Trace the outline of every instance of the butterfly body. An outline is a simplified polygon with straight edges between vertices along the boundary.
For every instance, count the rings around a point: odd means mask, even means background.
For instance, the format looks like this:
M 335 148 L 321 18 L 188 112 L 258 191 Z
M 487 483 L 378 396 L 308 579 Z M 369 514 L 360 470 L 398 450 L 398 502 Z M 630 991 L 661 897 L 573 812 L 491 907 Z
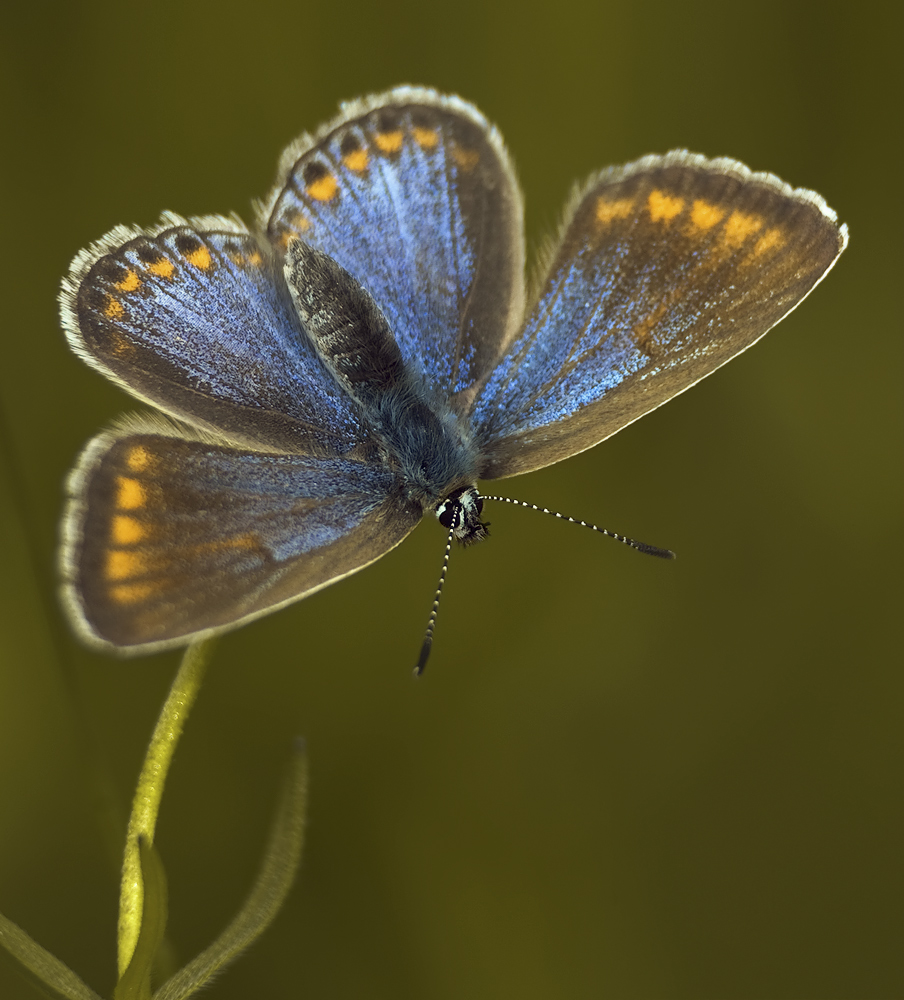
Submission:
M 187 219 L 167 213 L 152 229 L 119 227 L 75 258 L 60 298 L 69 343 L 87 362 L 165 415 L 137 418 L 91 441 L 70 478 L 70 502 L 64 524 L 63 573 L 67 607 L 81 635 L 104 648 L 128 652 L 150 651 L 222 631 L 279 608 L 369 564 L 401 541 L 427 512 L 467 543 L 486 536 L 477 482 L 541 468 L 592 446 L 679 393 L 749 346 L 799 303 L 828 271 L 846 244 L 847 233 L 820 197 L 728 160 L 712 160 L 680 151 L 598 173 L 575 193 L 534 296 L 525 291 L 522 203 L 510 161 L 496 130 L 469 103 L 424 89 L 399 89 L 347 105 L 336 120 L 290 147 L 253 231 L 233 216 Z
M 442 524 L 451 499 L 461 508 L 461 498 L 468 488 L 476 490 L 479 456 L 469 428 L 403 359 L 389 324 L 368 292 L 333 259 L 298 240 L 288 246 L 285 276 L 308 337 L 331 374 L 362 409 L 364 418 L 382 444 L 380 460 L 398 476 L 400 489 L 408 501 L 420 503 L 425 512 L 433 510 Z M 486 536 L 470 493 L 459 514 L 463 519 L 455 535 L 467 544 Z

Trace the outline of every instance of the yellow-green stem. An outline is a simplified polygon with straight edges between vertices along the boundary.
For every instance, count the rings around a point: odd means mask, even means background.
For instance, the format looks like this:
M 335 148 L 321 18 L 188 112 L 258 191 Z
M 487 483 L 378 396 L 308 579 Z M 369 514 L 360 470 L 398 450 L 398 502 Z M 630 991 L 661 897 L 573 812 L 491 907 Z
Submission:
M 118 937 L 118 967 L 120 977 L 131 960 L 139 934 L 144 894 L 139 854 L 138 839 L 142 835 L 152 845 L 160 802 L 171 761 L 185 722 L 197 695 L 212 651 L 212 639 L 194 643 L 186 649 L 178 672 L 159 717 L 145 757 L 135 794 L 127 832 L 121 886 Z

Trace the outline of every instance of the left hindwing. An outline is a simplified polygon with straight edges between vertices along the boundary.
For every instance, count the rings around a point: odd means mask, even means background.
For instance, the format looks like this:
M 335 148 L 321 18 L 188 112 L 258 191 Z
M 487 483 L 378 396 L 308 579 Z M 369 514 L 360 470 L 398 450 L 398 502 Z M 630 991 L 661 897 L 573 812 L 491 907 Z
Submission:
M 481 474 L 488 478 L 508 476 L 549 465 L 592 446 L 684 390 L 754 343 L 798 304 L 827 273 L 846 244 L 847 230 L 816 193 L 789 188 L 772 175 L 752 173 L 734 160 L 712 160 L 680 151 L 602 172 L 577 196 L 535 303 L 520 334 L 475 401 L 472 419 L 485 460 Z
M 403 501 L 392 473 L 383 466 L 336 457 L 326 458 L 242 450 L 183 437 L 161 422 L 149 420 L 141 427 L 101 435 L 89 444 L 70 479 L 62 558 L 65 600 L 82 635 L 93 643 L 122 652 L 149 652 L 231 628 L 306 595 L 369 564 L 399 543 L 421 518 L 421 507 Z

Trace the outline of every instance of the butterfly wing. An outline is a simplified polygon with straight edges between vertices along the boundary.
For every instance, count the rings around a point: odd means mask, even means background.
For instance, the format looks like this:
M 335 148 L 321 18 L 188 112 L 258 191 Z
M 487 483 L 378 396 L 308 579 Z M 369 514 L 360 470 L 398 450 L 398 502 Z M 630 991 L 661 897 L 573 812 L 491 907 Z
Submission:
M 492 479 L 546 466 L 592 446 L 684 390 L 750 346 L 796 306 L 826 274 L 846 245 L 847 230 L 816 193 L 789 188 L 772 175 L 752 173 L 734 160 L 712 160 L 680 151 L 601 172 L 576 196 L 540 292 L 520 334 L 477 397 L 472 413 L 484 459 L 482 475 Z
M 231 440 L 259 446 L 320 454 L 342 454 L 369 439 L 358 409 L 325 368 L 305 335 L 283 280 L 282 261 L 235 220 L 215 217 L 188 222 L 168 214 L 159 228 L 148 231 L 119 227 L 75 259 L 61 294 L 63 322 L 71 345 L 86 361 L 138 397 L 195 426 L 223 434 Z
M 283 154 L 279 182 L 261 210 L 261 223 L 275 247 L 285 249 L 295 237 L 333 258 L 365 287 L 386 316 L 404 359 L 446 400 L 460 392 L 469 404 L 468 388 L 492 366 L 512 337 L 523 312 L 523 239 L 522 206 L 512 167 L 499 135 L 475 108 L 461 100 L 418 88 L 399 88 L 389 93 L 345 105 L 342 114 L 312 137 L 304 136 Z
M 421 518 L 422 509 L 400 498 L 393 475 L 382 466 L 338 457 L 317 457 L 239 450 L 181 436 L 161 421 L 148 420 L 131 428 L 100 435 L 88 445 L 70 479 L 62 558 L 65 600 L 82 635 L 94 644 L 127 652 L 148 652 L 232 628 L 307 595 L 369 564 L 399 543 Z

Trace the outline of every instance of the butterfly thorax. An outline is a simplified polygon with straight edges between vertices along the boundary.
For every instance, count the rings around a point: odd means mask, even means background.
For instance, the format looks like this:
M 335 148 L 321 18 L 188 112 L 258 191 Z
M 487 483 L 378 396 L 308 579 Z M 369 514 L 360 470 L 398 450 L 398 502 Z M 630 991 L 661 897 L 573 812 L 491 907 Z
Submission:
M 473 484 L 476 478 L 476 450 L 471 436 L 445 404 L 435 401 L 411 379 L 404 381 L 382 397 L 379 406 L 369 414 L 376 432 L 385 445 L 387 462 L 395 468 L 404 485 L 408 498 L 422 503 L 425 509 L 448 497 L 453 491 Z

